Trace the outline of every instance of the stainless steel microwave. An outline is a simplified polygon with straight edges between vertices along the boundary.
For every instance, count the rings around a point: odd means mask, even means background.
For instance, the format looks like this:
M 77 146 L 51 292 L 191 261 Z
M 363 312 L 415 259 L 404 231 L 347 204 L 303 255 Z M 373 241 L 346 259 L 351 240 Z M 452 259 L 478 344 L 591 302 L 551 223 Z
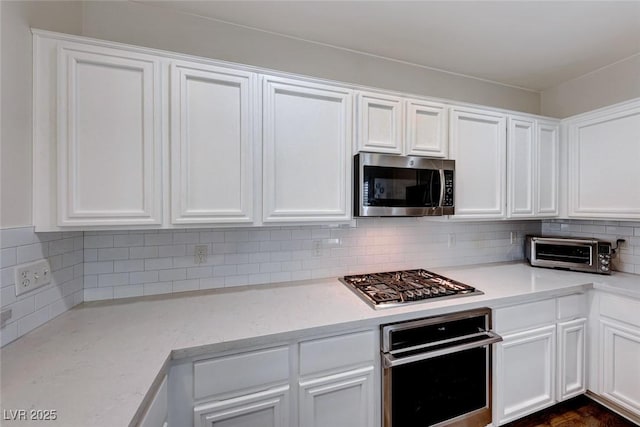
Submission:
M 527 236 L 525 242 L 525 256 L 532 266 L 546 267 L 603 274 L 611 274 L 611 260 L 615 253 L 612 247 L 611 243 L 592 239 Z
M 373 216 L 438 216 L 454 214 L 454 180 L 455 162 L 451 160 L 367 153 L 360 153 L 354 156 L 354 215 L 362 217 Z

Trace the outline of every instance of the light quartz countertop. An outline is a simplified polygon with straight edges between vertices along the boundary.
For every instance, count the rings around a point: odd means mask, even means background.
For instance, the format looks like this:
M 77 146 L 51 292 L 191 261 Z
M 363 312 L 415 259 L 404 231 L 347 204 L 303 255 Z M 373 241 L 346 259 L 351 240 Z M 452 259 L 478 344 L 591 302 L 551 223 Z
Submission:
M 57 410 L 56 422 L 14 421 L 2 420 L 2 426 L 35 424 L 71 427 L 99 426 L 112 427 L 132 425 L 140 415 L 172 360 L 239 348 L 315 336 L 323 334 L 376 326 L 381 324 L 486 306 L 492 308 L 583 291 L 592 287 L 640 299 L 640 276 L 620 273 L 608 276 L 533 268 L 524 263 L 504 263 L 476 266 L 432 269 L 436 272 L 481 289 L 484 295 L 432 301 L 402 307 L 374 310 L 335 278 L 270 285 L 81 304 L 0 350 L 1 411 L 25 409 Z

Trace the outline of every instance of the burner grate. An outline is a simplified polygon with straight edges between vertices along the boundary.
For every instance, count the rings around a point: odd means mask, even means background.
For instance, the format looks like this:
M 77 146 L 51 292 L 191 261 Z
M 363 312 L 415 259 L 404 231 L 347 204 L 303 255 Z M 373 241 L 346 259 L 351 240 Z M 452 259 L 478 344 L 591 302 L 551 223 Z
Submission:
M 408 270 L 345 276 L 340 280 L 375 307 L 384 307 L 421 301 L 430 299 L 483 294 L 473 287 L 423 269 Z

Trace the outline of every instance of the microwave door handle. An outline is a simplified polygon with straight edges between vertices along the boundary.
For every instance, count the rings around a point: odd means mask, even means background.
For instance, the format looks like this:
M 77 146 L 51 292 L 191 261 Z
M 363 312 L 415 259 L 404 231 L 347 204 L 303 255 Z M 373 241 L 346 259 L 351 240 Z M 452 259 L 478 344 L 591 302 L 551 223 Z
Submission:
M 440 190 L 439 201 L 437 206 L 439 207 L 443 207 L 444 206 L 445 186 L 445 177 L 444 170 L 440 168 L 439 172 L 440 182 Z

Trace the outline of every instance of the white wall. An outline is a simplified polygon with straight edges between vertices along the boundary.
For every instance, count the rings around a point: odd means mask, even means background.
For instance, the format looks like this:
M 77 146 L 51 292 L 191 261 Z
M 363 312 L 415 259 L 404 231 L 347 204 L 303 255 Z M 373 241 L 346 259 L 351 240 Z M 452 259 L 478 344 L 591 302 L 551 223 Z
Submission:
M 173 11 L 163 7 L 129 2 L 114 2 L 92 1 L 86 3 L 84 9 L 83 34 L 93 37 L 258 66 L 306 75 L 412 93 L 452 99 L 533 113 L 539 113 L 539 93 L 532 92 L 401 63 L 289 38 Z
M 589 111 L 634 98 L 640 97 L 640 53 L 634 56 L 595 71 L 580 77 L 563 83 L 555 87 L 543 91 L 541 95 L 541 113 L 548 116 L 563 118 Z
M 32 146 L 32 40 L 30 27 L 79 34 L 81 30 L 82 6 L 79 2 L 66 2 L 48 1 L 44 2 L 4 1 L 0 2 L 1 14 L 1 79 L 2 122 L 0 151 L 1 163 L 0 188 L 1 199 L 0 218 L 0 228 L 17 227 L 31 224 Z

